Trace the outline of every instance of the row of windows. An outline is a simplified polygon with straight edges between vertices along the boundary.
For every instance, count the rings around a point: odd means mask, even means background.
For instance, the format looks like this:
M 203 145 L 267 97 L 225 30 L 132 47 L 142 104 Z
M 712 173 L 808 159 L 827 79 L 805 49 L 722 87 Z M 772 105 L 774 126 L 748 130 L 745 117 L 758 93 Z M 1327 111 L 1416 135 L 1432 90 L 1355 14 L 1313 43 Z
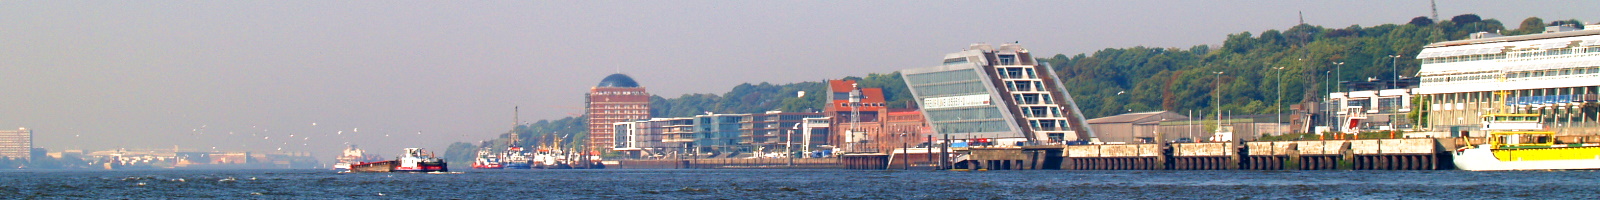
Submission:
M 1014 101 L 1018 104 L 1056 104 L 1053 102 L 1053 98 L 1051 98 L 1050 94 L 1013 94 Z
M 945 59 L 943 63 L 945 65 L 962 64 L 969 63 L 968 59 L 964 57 L 958 57 L 960 58 L 955 58 Z
M 1512 72 L 1507 74 L 1508 78 L 1527 78 L 1534 77 L 1557 76 L 1567 75 L 1588 74 L 1600 74 L 1600 67 L 1586 67 L 1582 68 L 1554 69 L 1549 70 L 1533 71 Z
M 1034 130 L 1041 131 L 1067 131 L 1067 124 L 1065 120 L 1029 120 L 1030 124 Z
M 920 96 L 929 97 L 970 94 L 988 94 L 988 89 L 983 84 L 982 82 L 972 81 L 971 82 L 955 83 L 933 85 L 913 86 Z
M 1053 107 L 1041 106 L 1039 107 L 1026 107 L 1022 108 L 1024 116 L 1029 118 L 1036 117 L 1058 117 L 1062 116 L 1059 107 Z
M 1023 80 L 1021 81 L 1004 81 L 1009 91 L 1043 91 L 1044 87 L 1042 81 L 1035 81 Z
M 1422 59 L 1422 64 L 1437 64 L 1446 63 L 1461 62 L 1472 61 L 1487 60 L 1504 59 L 1508 56 L 1504 53 L 1500 53 L 1498 54 L 1489 54 L 1467 55 L 1457 56 L 1428 58 Z
M 928 120 L 933 122 L 965 120 L 988 119 L 999 119 L 1005 117 L 1001 113 L 998 107 L 985 106 L 983 107 L 973 107 L 945 110 L 925 110 L 928 116 Z
M 918 74 L 909 74 L 904 77 L 911 85 L 918 85 L 934 83 L 942 83 L 977 80 L 980 78 L 974 70 L 953 70 L 951 71 L 947 71 Z
M 997 65 L 1016 65 L 1017 63 L 1017 55 L 1005 54 L 999 54 L 1001 55 L 997 55 Z
M 1027 79 L 1037 77 L 1035 73 L 1033 68 L 1029 67 L 1030 68 L 1000 67 L 996 69 L 998 76 L 1004 79 Z
M 638 91 L 599 91 L 590 93 L 592 95 L 648 95 L 647 93 Z
M 601 109 L 625 109 L 629 108 L 638 109 L 647 109 L 647 106 L 642 104 L 595 104 L 590 107 Z
M 1445 57 L 1440 57 L 1426 58 L 1422 59 L 1422 64 L 1435 64 L 1472 61 L 1505 59 L 1510 58 L 1523 58 L 1547 56 L 1554 56 L 1587 53 L 1600 53 L 1600 47 L 1580 47 L 1576 48 L 1565 48 L 1518 52 L 1490 54 L 1464 55 Z
M 594 110 L 594 114 L 647 114 L 648 110 Z
M 955 122 L 941 122 L 931 123 L 934 128 L 938 130 L 939 133 L 969 133 L 992 132 L 1000 132 L 1011 131 L 1004 120 L 997 119 L 989 121 Z
M 874 106 L 881 107 L 886 105 L 883 103 L 854 103 L 860 107 L 869 107 Z M 851 107 L 851 103 L 840 103 L 839 107 Z
M 1600 67 L 1585 67 L 1581 68 L 1555 69 L 1546 70 L 1513 72 L 1504 74 L 1509 78 L 1531 78 L 1557 76 L 1573 75 L 1596 74 L 1600 74 Z M 1497 74 L 1472 74 L 1468 75 L 1460 75 L 1441 77 L 1435 77 L 1423 78 L 1422 82 L 1428 83 L 1464 81 L 1485 80 L 1492 80 L 1497 78 Z

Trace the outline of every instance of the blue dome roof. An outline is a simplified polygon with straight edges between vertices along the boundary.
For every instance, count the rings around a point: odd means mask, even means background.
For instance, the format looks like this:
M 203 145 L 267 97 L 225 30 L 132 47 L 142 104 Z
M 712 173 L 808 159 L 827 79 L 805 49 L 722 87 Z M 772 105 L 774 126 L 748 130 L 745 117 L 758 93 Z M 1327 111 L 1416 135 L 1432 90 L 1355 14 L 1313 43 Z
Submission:
M 606 77 L 596 86 L 599 87 L 625 87 L 623 88 L 639 87 L 638 83 L 630 77 L 626 75 L 618 73 L 620 74 L 613 74 Z

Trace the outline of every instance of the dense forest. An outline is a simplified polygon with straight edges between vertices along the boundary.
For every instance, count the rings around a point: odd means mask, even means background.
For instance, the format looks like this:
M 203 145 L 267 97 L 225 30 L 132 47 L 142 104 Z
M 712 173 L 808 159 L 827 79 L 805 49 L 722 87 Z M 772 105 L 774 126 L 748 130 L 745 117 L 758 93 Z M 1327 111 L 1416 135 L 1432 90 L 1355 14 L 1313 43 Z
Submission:
M 1526 18 L 1517 29 L 1507 30 L 1497 19 L 1481 19 L 1472 14 L 1464 14 L 1437 23 L 1425 17 L 1418 17 L 1405 24 L 1388 24 L 1366 27 L 1355 25 L 1343 28 L 1331 28 L 1302 24 L 1283 31 L 1269 30 L 1254 34 L 1247 32 L 1229 34 L 1221 46 L 1200 45 L 1187 48 L 1165 48 L 1139 47 L 1100 50 L 1091 54 L 1061 55 L 1040 59 L 1053 65 L 1089 119 L 1131 112 L 1165 110 L 1183 113 L 1192 109 L 1198 117 L 1215 115 L 1214 106 L 1220 104 L 1221 111 L 1236 114 L 1260 114 L 1277 112 L 1274 106 L 1280 95 L 1278 88 L 1281 83 L 1283 109 L 1295 103 L 1314 99 L 1337 81 L 1393 80 L 1394 75 L 1413 76 L 1419 68 L 1419 60 L 1412 59 L 1428 43 L 1466 39 L 1470 33 L 1485 32 L 1516 35 L 1542 32 L 1547 25 L 1573 24 L 1582 27 L 1576 20 L 1563 20 L 1547 24 L 1540 18 Z M 1401 56 L 1392 60 L 1391 55 Z
M 1465 39 L 1471 33 L 1488 32 L 1506 35 L 1518 35 L 1542 32 L 1546 26 L 1570 24 L 1582 28 L 1578 20 L 1560 20 L 1547 23 L 1538 17 L 1525 18 L 1516 29 L 1507 29 L 1499 20 L 1482 18 L 1471 13 L 1436 22 L 1426 17 L 1417 17 L 1404 24 L 1386 24 L 1368 27 L 1356 25 L 1342 28 L 1331 28 L 1302 24 L 1283 30 L 1269 30 L 1258 33 L 1244 32 L 1228 35 L 1220 46 L 1202 45 L 1185 48 L 1162 48 L 1150 47 L 1108 48 L 1091 53 L 1069 56 L 1060 54 L 1038 60 L 1051 64 L 1089 119 L 1131 112 L 1165 110 L 1183 113 L 1192 109 L 1200 117 L 1215 115 L 1214 106 L 1219 104 L 1222 111 L 1238 115 L 1274 113 L 1280 95 L 1285 109 L 1291 104 L 1315 99 L 1336 81 L 1390 80 L 1394 75 L 1411 76 L 1417 72 L 1420 61 L 1413 59 L 1426 43 Z M 651 96 L 652 117 L 686 117 L 706 113 L 755 113 L 776 110 L 788 112 L 820 111 L 825 102 L 825 81 L 780 84 L 742 84 L 723 94 L 685 94 L 675 98 Z M 514 133 L 520 133 L 522 145 L 539 145 L 563 136 L 568 145 L 579 145 L 588 139 L 583 117 L 569 117 L 555 120 L 544 120 L 517 126 L 488 143 L 503 147 Z M 891 108 L 905 108 L 912 97 L 898 72 L 843 78 L 858 81 L 861 87 L 882 87 Z M 446 154 L 452 160 L 470 160 L 479 144 L 458 143 L 452 144 Z M 807 95 L 797 98 L 797 91 L 805 91 Z

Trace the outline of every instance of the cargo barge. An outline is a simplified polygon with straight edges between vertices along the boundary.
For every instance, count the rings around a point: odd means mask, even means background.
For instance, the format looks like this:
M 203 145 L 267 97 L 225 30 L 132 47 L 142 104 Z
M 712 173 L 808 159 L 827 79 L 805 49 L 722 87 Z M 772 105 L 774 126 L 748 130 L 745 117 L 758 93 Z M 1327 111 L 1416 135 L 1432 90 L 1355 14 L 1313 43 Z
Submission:
M 443 159 L 434 156 L 432 152 L 427 151 L 420 148 L 404 148 L 405 153 L 400 157 L 394 160 L 371 162 L 364 162 L 351 165 L 351 172 L 448 172 L 447 162 Z

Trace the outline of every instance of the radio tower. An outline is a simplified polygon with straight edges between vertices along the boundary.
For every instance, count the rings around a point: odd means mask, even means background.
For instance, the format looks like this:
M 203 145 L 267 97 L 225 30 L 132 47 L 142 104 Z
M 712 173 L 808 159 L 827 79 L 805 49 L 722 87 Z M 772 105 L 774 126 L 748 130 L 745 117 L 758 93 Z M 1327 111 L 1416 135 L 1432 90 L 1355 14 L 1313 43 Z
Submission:
M 848 138 L 849 136 L 850 151 L 856 151 L 853 147 L 861 138 L 857 134 L 857 125 L 860 121 L 860 115 L 859 108 L 862 97 L 862 93 L 855 83 L 851 83 L 852 90 L 849 94 L 848 99 L 851 110 L 851 123 Z
M 1435 0 L 1430 0 L 1430 5 L 1432 17 L 1436 24 L 1440 20 L 1438 16 L 1437 8 Z

